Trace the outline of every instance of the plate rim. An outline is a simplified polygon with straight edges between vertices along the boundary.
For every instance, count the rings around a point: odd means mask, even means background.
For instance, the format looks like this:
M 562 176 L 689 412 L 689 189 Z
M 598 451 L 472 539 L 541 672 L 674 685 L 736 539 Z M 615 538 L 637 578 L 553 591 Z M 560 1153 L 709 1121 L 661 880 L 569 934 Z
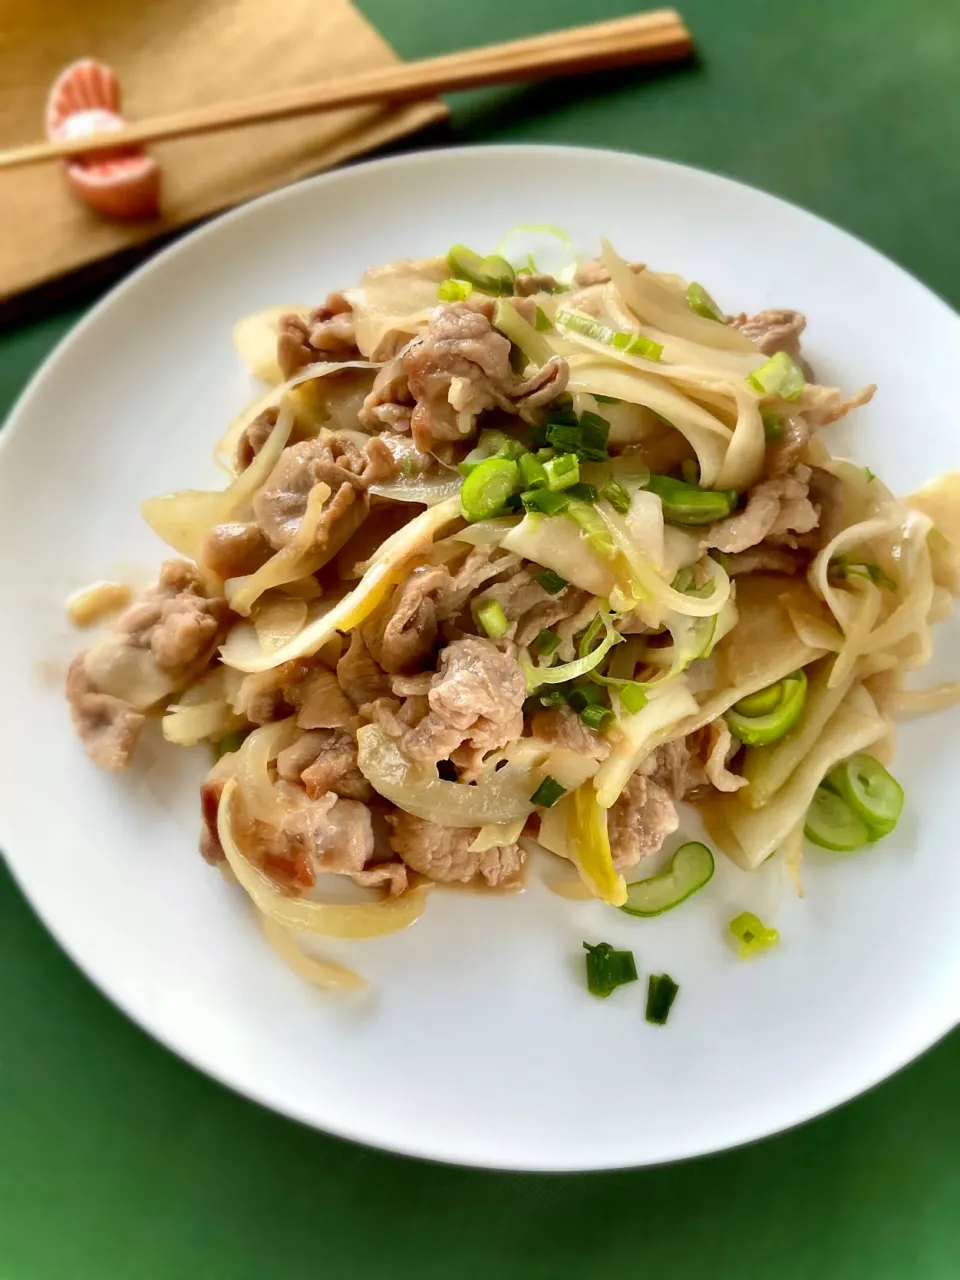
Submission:
M 240 1082 L 221 1064 L 208 1062 L 186 1042 L 113 988 L 112 981 L 82 959 L 49 920 L 43 905 L 30 895 L 11 854 L 4 814 L 0 811 L 0 852 L 24 900 L 58 947 L 107 1001 L 168 1052 L 240 1097 L 295 1122 L 343 1140 L 412 1158 L 457 1166 L 519 1172 L 581 1172 L 654 1167 L 743 1147 L 797 1128 L 831 1112 L 890 1079 L 937 1044 L 960 1023 L 960 1005 L 937 1020 L 937 1027 L 904 1052 L 890 1056 L 894 1063 L 868 1073 L 862 1084 L 821 1106 L 770 1128 L 763 1123 L 747 1129 L 742 1137 L 726 1143 L 687 1141 L 674 1155 L 662 1158 L 570 1162 L 457 1156 L 429 1141 L 400 1141 L 372 1136 L 334 1118 L 322 1122 L 253 1083 Z M 123 295 L 208 236 L 218 235 L 222 227 L 272 203 L 281 203 L 306 189 L 328 187 L 350 181 L 357 172 L 429 166 L 472 153 L 517 156 L 550 153 L 567 160 L 579 156 L 631 167 L 676 171 L 766 198 L 851 242 L 928 295 L 943 310 L 945 322 L 958 324 L 960 315 L 942 296 L 896 261 L 853 233 L 809 209 L 768 190 L 714 171 L 651 155 L 611 148 L 529 143 L 506 143 L 432 147 L 347 165 L 282 186 L 213 217 L 169 243 L 112 286 L 56 343 L 27 381 L 11 407 L 0 430 L 0 467 L 12 440 L 26 430 L 32 399 L 73 347 Z

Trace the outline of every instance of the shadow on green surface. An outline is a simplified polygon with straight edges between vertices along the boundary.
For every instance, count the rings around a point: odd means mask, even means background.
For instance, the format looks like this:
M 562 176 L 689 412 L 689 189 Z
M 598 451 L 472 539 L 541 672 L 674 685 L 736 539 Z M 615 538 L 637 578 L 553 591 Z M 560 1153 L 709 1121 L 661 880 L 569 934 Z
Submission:
M 199 1274 L 241 1280 L 317 1268 L 323 1275 L 439 1278 L 602 1276 L 622 1274 L 625 1238 L 635 1241 L 636 1266 L 654 1274 L 696 1274 L 708 1241 L 714 1278 L 768 1273 L 764 1260 L 776 1258 L 778 1280 L 824 1275 L 860 1280 L 951 1275 L 937 1264 L 960 1255 L 960 1232 L 953 1209 L 960 1187 L 955 1151 L 960 1141 L 960 1111 L 955 1104 L 960 1038 L 955 1034 L 904 1073 L 843 1109 L 788 1134 L 711 1158 L 653 1169 L 589 1175 L 516 1175 L 435 1166 L 362 1148 L 295 1125 L 233 1095 L 159 1049 L 94 990 L 51 942 L 4 872 L 0 885 L 0 935 L 5 973 L 20 967 L 19 981 L 3 985 L 0 1021 L 17 1048 L 0 1059 L 3 1123 L 0 1129 L 0 1256 L 5 1280 L 136 1276 L 140 1280 Z M 201 1241 L 208 1260 L 215 1240 L 218 1264 L 199 1273 L 193 1268 Z

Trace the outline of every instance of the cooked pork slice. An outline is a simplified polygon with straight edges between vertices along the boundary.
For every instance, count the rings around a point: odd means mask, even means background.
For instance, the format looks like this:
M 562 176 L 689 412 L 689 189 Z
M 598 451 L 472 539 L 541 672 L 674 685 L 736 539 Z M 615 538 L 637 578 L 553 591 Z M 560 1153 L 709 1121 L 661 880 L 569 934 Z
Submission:
M 711 526 L 702 544 L 705 548 L 714 548 L 726 553 L 737 553 L 745 551 L 772 536 L 808 533 L 816 527 L 819 513 L 808 498 L 810 469 L 799 465 L 792 473 L 777 479 L 763 481 L 749 491 L 746 508 L 741 512 Z
M 398 810 L 386 819 L 391 829 L 390 845 L 408 867 L 433 881 L 466 883 L 481 878 L 492 888 L 516 876 L 522 867 L 523 855 L 517 844 L 496 846 L 480 852 L 469 849 L 478 834 L 479 828 L 442 826 Z
M 530 730 L 533 736 L 556 746 L 568 748 L 581 755 L 600 760 L 606 759 L 612 749 L 609 741 L 600 733 L 586 725 L 572 708 L 564 705 L 537 710 L 531 719 Z
M 69 668 L 67 680 L 67 695 L 74 727 L 94 763 L 108 771 L 116 771 L 129 766 L 146 718 L 119 698 L 98 692 L 87 674 L 82 653 L 74 659 Z
M 340 729 L 324 729 L 305 732 L 293 743 L 278 754 L 276 765 L 279 777 L 289 782 L 299 782 L 304 786 L 310 799 L 316 799 L 331 792 L 343 798 L 364 801 L 372 798 L 372 789 L 359 770 L 357 762 L 357 745 L 355 732 Z
M 653 779 L 638 773 L 632 777 L 609 813 L 608 828 L 614 866 L 619 869 L 632 867 L 641 859 L 658 852 L 667 836 L 677 829 L 680 820 L 668 790 Z
M 390 684 L 385 674 L 372 656 L 361 631 L 358 627 L 351 633 L 349 649 L 337 662 L 336 675 L 341 688 L 356 708 L 362 707 L 390 694 Z

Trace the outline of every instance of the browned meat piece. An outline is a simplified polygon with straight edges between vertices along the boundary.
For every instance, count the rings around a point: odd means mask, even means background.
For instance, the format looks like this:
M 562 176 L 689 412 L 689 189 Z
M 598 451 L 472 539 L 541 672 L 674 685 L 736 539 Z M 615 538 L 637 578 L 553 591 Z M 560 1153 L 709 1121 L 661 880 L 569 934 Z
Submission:
M 316 535 L 314 549 L 317 556 L 322 558 L 316 568 L 336 554 L 362 523 L 368 510 L 368 501 L 361 489 L 358 477 L 347 471 L 332 457 L 330 447 L 319 441 L 307 441 L 285 449 L 265 485 L 253 498 L 254 513 L 267 540 L 278 550 L 288 545 L 297 533 L 306 510 L 310 494 L 316 484 L 325 483 L 331 488 Z
M 764 310 L 752 316 L 741 315 L 734 317 L 731 323 L 756 345 L 763 354 L 770 355 L 782 351 L 795 360 L 800 360 L 800 337 L 806 326 L 806 318 L 797 311 L 777 308 Z
M 401 361 L 409 392 L 416 402 L 411 421 L 414 442 L 422 452 L 434 452 L 439 444 L 465 440 L 473 434 L 477 414 L 497 406 L 510 412 L 542 405 L 564 391 L 569 373 L 565 361 L 555 356 L 529 379 L 518 379 L 510 369 L 510 342 L 493 328 L 488 316 L 470 300 L 441 309 L 425 334 L 410 345 Z
M 600 760 L 606 759 L 612 748 L 605 737 L 585 724 L 571 708 L 566 706 L 539 709 L 531 719 L 530 732 L 535 737 L 557 746 L 571 749 L 578 754 Z
M 318 799 L 330 791 L 344 798 L 365 801 L 372 797 L 372 789 L 359 770 L 357 764 L 357 745 L 355 735 L 342 729 L 328 729 L 305 732 L 290 746 L 280 752 L 276 764 L 279 777 L 288 782 L 302 783 L 310 799 Z
M 633 867 L 640 859 L 658 852 L 667 836 L 677 829 L 679 820 L 676 809 L 668 791 L 655 780 L 635 773 L 608 814 L 608 830 L 614 866 L 619 869 Z
M 439 565 L 416 568 L 386 605 L 363 628 L 364 639 L 379 666 L 389 674 L 410 673 L 430 664 L 437 635 L 436 605 L 432 595 L 450 581 L 448 571 Z
M 540 631 L 576 614 L 588 599 L 587 593 L 570 586 L 553 596 L 535 580 L 539 566 L 527 566 L 504 581 L 496 583 L 471 599 L 471 607 L 475 610 L 487 601 L 494 600 L 500 604 L 510 624 L 506 636 L 521 646 L 527 646 Z
M 356 713 L 354 706 L 343 692 L 333 671 L 325 667 L 318 667 L 299 681 L 285 688 L 285 698 L 297 711 L 297 725 L 306 730 L 342 728 L 354 720 Z
M 359 358 L 359 353 L 356 346 L 352 310 L 341 293 L 331 293 L 324 305 L 314 310 L 306 320 L 294 313 L 281 316 L 279 323 L 277 349 L 277 361 L 284 378 L 289 378 L 308 365 L 317 361 L 336 361 Z
M 801 557 L 796 553 L 782 547 L 760 544 L 755 547 L 729 556 L 727 567 L 729 574 L 734 576 L 757 572 L 770 572 L 788 574 L 794 574 L 800 570 L 803 564 Z
M 226 523 L 217 526 L 205 537 L 200 554 L 201 563 L 223 580 L 254 574 L 274 553 L 256 521 Z
M 224 785 L 223 778 L 207 778 L 200 787 L 201 819 L 200 852 L 204 859 L 213 866 L 226 860 L 218 833 L 218 809 Z
M 687 740 L 681 739 L 661 745 L 640 766 L 639 772 L 666 790 L 674 800 L 681 800 L 690 792 L 704 783 L 705 779 L 701 762 L 691 752 Z
M 244 430 L 238 443 L 236 458 L 238 470 L 242 471 L 247 468 L 263 447 L 275 427 L 279 414 L 278 407 L 271 407 L 261 412 Z
M 309 344 L 309 325 L 303 318 L 295 313 L 290 313 L 282 316 L 279 320 L 277 346 L 277 361 L 284 379 L 288 379 L 317 359 Z
M 139 594 L 138 598 L 116 618 L 109 631 L 73 664 L 67 688 L 76 726 L 92 758 L 104 768 L 117 769 L 126 766 L 143 724 L 138 716 L 200 675 L 211 660 L 223 635 L 228 612 L 226 600 L 219 596 L 207 598 L 198 568 L 189 562 L 173 560 L 162 565 L 159 581 Z
M 481 877 L 491 888 L 519 875 L 524 855 L 516 844 L 496 846 L 481 852 L 472 852 L 469 847 L 475 839 L 479 829 L 442 826 L 400 811 L 386 818 L 391 830 L 390 845 L 408 867 L 433 881 L 467 883 Z
M 474 417 L 482 411 L 503 403 L 504 397 L 500 390 L 511 378 L 509 340 L 494 330 L 489 320 L 480 313 L 460 303 L 441 310 L 425 335 L 410 345 L 402 360 L 410 392 L 417 403 L 412 416 L 413 439 L 420 451 L 431 452 L 437 443 L 461 440 L 472 433 Z M 450 403 L 451 392 L 456 403 Z
M 525 681 L 513 652 L 503 653 L 489 640 L 467 637 L 450 644 L 441 652 L 439 666 L 428 696 L 430 711 L 403 739 L 401 749 L 413 760 L 436 762 L 447 757 L 464 742 L 479 750 L 493 750 L 521 736 L 523 725 L 522 708 L 525 695 Z
M 373 430 L 386 429 L 393 432 L 406 433 L 410 431 L 414 403 L 402 365 L 399 359 L 380 369 L 358 415 L 359 423 Z
M 67 695 L 74 727 L 94 763 L 107 771 L 116 771 L 126 767 L 130 762 L 145 722 L 144 715 L 135 711 L 129 704 L 115 697 L 98 692 L 92 684 L 84 666 L 84 655 L 78 655 L 70 665 L 67 680 Z
M 790 533 L 805 534 L 814 529 L 818 521 L 818 512 L 808 498 L 810 471 L 807 467 L 797 467 L 792 474 L 773 480 L 763 481 L 750 490 L 745 510 L 710 527 L 702 544 L 730 554 L 747 550 L 771 536 L 787 537 Z
M 523 298 L 539 293 L 546 292 L 552 293 L 558 291 L 561 287 L 553 276 L 547 273 L 531 272 L 524 272 L 517 275 L 514 286 L 516 294 Z
M 609 271 L 601 259 L 593 258 L 580 263 L 575 273 L 575 283 L 583 288 L 605 283 L 610 280 Z
M 292 660 L 272 669 L 243 676 L 234 698 L 234 707 L 238 714 L 243 715 L 253 724 L 262 725 L 290 714 L 292 706 L 287 697 L 289 690 L 306 677 L 310 670 L 309 664 L 304 660 Z
M 341 688 L 356 708 L 390 694 L 390 686 L 385 674 L 374 660 L 359 628 L 351 633 L 349 650 L 337 662 L 336 675 Z

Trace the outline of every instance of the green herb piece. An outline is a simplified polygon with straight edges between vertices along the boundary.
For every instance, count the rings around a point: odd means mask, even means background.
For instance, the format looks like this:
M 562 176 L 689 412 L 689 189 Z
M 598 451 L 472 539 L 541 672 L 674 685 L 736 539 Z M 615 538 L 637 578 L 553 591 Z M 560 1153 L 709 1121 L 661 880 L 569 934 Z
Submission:
M 438 296 L 440 301 L 452 303 L 465 300 L 471 296 L 474 286 L 469 280 L 447 279 L 440 283 L 438 290 Z
M 709 490 L 662 475 L 651 475 L 646 487 L 660 497 L 665 521 L 683 526 L 699 526 L 709 524 L 726 518 L 734 509 L 738 500 L 738 494 L 733 490 Z
M 717 322 L 724 323 L 725 318 L 718 305 L 704 287 L 695 281 L 687 286 L 686 299 L 692 311 L 703 318 Z
M 553 631 L 549 629 L 542 629 L 532 642 L 532 647 L 540 654 L 544 656 L 548 656 L 557 650 L 560 643 L 560 637 Z
M 630 497 L 627 491 L 617 480 L 613 479 L 604 484 L 600 490 L 600 497 L 607 501 L 620 514 L 626 514 L 630 507 Z
M 568 581 L 551 569 L 544 569 L 535 576 L 534 580 L 550 594 L 554 595 L 558 594 L 568 585 Z
M 519 468 L 515 461 L 493 457 L 479 463 L 464 480 L 461 490 L 461 507 L 464 518 L 471 523 L 494 516 L 502 511 L 510 497 L 516 492 L 520 482 Z
M 615 720 L 613 712 L 605 707 L 590 705 L 583 708 L 579 713 L 581 721 L 589 727 L 600 732 L 604 732 L 611 727 Z
M 778 414 L 771 410 L 761 409 L 761 417 L 766 443 L 776 443 L 783 439 L 784 433 L 784 428 L 782 420 Z
M 741 958 L 748 958 L 776 944 L 779 940 L 779 934 L 776 929 L 765 927 L 754 913 L 744 912 L 730 921 L 729 929 L 738 942 L 738 950 Z
M 579 482 L 579 461 L 574 453 L 565 453 L 554 457 L 543 463 L 547 487 L 553 491 L 563 490 Z
M 490 601 L 483 604 L 477 611 L 476 615 L 478 623 L 490 638 L 497 639 L 505 635 L 509 628 L 509 622 L 501 605 L 496 601 Z
M 592 945 L 584 942 L 583 947 L 586 952 L 586 962 L 587 984 L 590 993 L 601 998 L 607 998 L 620 986 L 637 980 L 636 964 L 632 952 L 615 950 L 609 943 L 603 943 Z
M 558 515 L 563 513 L 569 508 L 570 498 L 563 493 L 555 493 L 548 489 L 535 489 L 521 494 L 521 500 L 525 510 L 538 512 L 548 515 Z
M 788 355 L 782 351 L 778 351 L 755 371 L 747 376 L 747 382 L 755 390 L 764 395 L 779 395 L 784 399 L 792 401 L 799 400 L 803 393 L 806 381 L 802 368 Z
M 765 746 L 785 736 L 796 723 L 805 704 L 807 693 L 807 680 L 804 671 L 798 670 L 772 686 L 743 698 L 724 714 L 731 731 L 748 746 Z
M 666 974 L 649 976 L 645 1015 L 646 1021 L 654 1025 L 666 1025 L 671 1009 L 679 990 L 679 986 Z
M 454 245 L 447 255 L 447 263 L 452 275 L 458 279 L 466 281 L 483 292 L 494 295 L 508 295 L 514 293 L 515 273 L 513 267 L 503 258 L 498 255 L 490 255 L 484 258 L 463 245 Z
M 566 789 L 555 779 L 547 774 L 530 798 L 532 803 L 540 807 L 550 808 L 566 793 Z

